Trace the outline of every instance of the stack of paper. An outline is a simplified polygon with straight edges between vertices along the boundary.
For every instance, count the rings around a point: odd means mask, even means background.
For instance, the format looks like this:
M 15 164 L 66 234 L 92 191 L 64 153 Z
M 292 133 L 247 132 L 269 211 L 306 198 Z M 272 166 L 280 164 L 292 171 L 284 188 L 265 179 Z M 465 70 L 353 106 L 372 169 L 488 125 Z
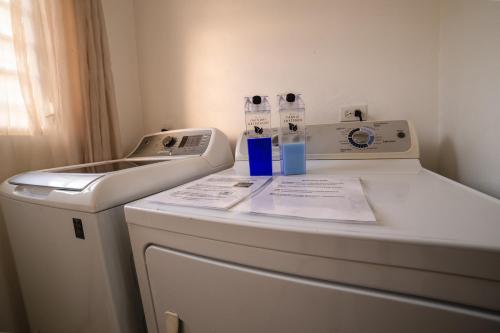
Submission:
M 355 222 L 372 222 L 377 221 L 365 197 L 359 178 L 349 178 L 325 175 L 309 175 L 305 176 L 278 176 L 265 189 L 237 207 L 237 210 L 262 214 L 324 220 L 331 220 Z
M 353 222 L 372 222 L 377 221 L 365 197 L 359 178 L 350 178 L 327 175 L 285 176 L 278 176 L 265 187 L 272 177 L 265 176 L 261 177 L 238 176 L 232 175 L 211 175 L 201 179 L 152 196 L 147 200 L 155 203 L 227 210 L 247 198 L 249 198 L 233 209 L 242 212 L 318 220 L 329 220 Z
M 227 175 L 211 175 L 201 179 L 166 191 L 153 196 L 148 199 L 151 202 L 163 204 L 222 209 L 227 209 L 233 206 L 260 188 L 272 178 L 268 176 L 251 177 Z

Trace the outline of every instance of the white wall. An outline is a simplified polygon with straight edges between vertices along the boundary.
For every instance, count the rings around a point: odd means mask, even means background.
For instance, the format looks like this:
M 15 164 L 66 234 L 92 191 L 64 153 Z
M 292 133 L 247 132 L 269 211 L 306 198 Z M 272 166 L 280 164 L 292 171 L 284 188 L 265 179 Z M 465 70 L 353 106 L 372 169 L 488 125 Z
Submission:
M 440 93 L 440 111 L 439 128 L 441 140 L 441 147 L 439 157 L 439 171 L 445 175 L 500 199 L 500 150 L 498 146 L 500 140 L 500 2 L 491 0 L 442 0 L 441 4 Z
M 303 92 L 306 104 L 308 124 L 338 121 L 338 108 L 344 104 L 361 102 L 369 104 L 369 113 L 373 119 L 410 119 L 416 124 L 420 136 L 424 166 L 435 168 L 438 143 L 438 83 L 439 2 L 431 0 L 268 0 L 242 1 L 220 0 L 135 0 L 137 40 L 145 130 L 156 131 L 162 127 L 175 128 L 197 126 L 217 126 L 234 140 L 244 126 L 242 96 L 259 93 L 270 95 L 275 107 L 275 94 L 290 89 Z
M 144 133 L 142 108 L 138 74 L 136 36 L 134 19 L 134 7 L 133 0 L 102 0 L 104 14 L 110 51 L 112 69 L 114 82 L 123 152 L 128 153 L 135 145 Z

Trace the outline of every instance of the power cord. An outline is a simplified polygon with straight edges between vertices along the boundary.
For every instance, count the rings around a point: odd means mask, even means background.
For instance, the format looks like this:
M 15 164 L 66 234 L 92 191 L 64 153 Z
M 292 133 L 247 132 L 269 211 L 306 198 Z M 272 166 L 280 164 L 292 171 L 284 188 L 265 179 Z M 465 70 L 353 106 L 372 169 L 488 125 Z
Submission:
M 359 118 L 360 121 L 363 121 L 362 116 L 362 111 L 360 110 L 355 110 L 354 115 L 355 117 Z

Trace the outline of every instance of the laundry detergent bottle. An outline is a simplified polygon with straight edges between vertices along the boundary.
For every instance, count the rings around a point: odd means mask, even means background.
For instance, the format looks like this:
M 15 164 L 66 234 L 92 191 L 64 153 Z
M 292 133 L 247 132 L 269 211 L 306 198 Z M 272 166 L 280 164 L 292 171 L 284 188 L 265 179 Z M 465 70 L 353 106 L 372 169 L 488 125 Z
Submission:
M 278 95 L 278 100 L 280 119 L 279 139 L 280 147 L 281 171 L 282 175 L 294 175 L 306 173 L 306 152 L 305 113 L 305 106 L 300 94 L 288 93 Z
M 245 114 L 247 137 L 248 153 L 250 172 L 251 176 L 272 176 L 272 150 L 271 127 L 271 107 L 267 96 L 254 96 L 252 97 L 245 97 Z

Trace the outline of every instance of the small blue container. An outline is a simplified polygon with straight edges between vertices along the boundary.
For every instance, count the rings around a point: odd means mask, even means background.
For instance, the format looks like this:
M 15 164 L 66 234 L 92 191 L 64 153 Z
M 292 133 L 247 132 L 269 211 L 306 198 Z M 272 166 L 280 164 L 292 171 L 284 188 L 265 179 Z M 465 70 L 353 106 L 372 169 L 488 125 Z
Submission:
M 250 174 L 252 176 L 265 176 L 272 175 L 272 145 L 271 138 L 247 138 L 249 160 Z
M 284 175 L 293 175 L 302 174 L 306 173 L 305 147 L 305 143 L 288 143 L 282 145 L 281 148 L 282 161 L 281 162 L 281 173 Z
M 245 111 L 246 129 L 250 175 L 253 176 L 272 176 L 272 150 L 271 127 L 271 108 L 267 96 L 254 96 L 245 98 Z
M 282 175 L 291 175 L 306 174 L 306 169 L 305 114 L 305 106 L 300 94 L 287 93 L 289 94 L 278 95 L 278 100 L 280 119 L 280 129 L 279 136 L 281 164 L 281 171 Z

